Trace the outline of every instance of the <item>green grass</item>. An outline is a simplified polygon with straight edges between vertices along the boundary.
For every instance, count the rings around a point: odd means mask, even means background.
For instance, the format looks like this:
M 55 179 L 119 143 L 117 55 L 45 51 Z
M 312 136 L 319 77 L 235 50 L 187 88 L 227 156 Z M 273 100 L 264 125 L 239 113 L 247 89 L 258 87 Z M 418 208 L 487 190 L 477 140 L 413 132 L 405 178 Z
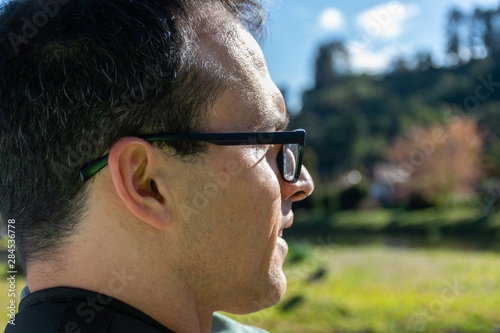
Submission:
M 446 250 L 391 249 L 379 246 L 351 247 L 332 247 L 320 246 L 314 248 L 309 259 L 286 267 L 289 283 L 287 294 L 278 306 L 251 315 L 231 316 L 241 322 L 262 327 L 272 332 L 357 332 L 386 333 L 425 332 L 440 333 L 479 332 L 495 332 L 500 326 L 500 258 L 498 254 L 482 252 L 457 252 Z M 328 272 L 322 281 L 306 282 L 309 275 L 314 273 L 322 265 Z M 282 306 L 297 296 L 303 300 L 286 310 Z
M 313 246 L 307 243 L 291 244 L 290 259 L 285 268 L 289 283 L 285 298 L 276 306 L 254 314 L 243 316 L 231 316 L 241 322 L 265 328 L 271 332 L 330 333 L 336 332 L 351 333 L 450 333 L 497 332 L 500 326 L 500 255 L 492 252 L 460 252 L 442 249 L 404 249 L 388 248 L 381 245 L 359 246 L 349 246 L 320 243 Z M 0 305 L 4 310 L 8 300 L 6 279 L 1 279 L 0 284 Z M 309 282 L 310 277 L 320 269 L 326 270 L 326 274 L 317 281 Z M 26 281 L 20 275 L 17 280 L 18 296 Z M 0 323 L 4 327 L 8 318 L 2 313 Z M 7 267 L 3 264 L 0 268 L 4 273 Z

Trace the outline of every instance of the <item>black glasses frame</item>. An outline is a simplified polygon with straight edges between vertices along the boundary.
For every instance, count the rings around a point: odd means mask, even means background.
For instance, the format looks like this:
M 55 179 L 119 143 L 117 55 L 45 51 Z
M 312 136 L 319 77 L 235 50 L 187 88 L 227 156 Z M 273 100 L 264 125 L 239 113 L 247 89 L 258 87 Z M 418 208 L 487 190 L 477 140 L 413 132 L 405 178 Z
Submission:
M 284 174 L 283 157 L 283 146 L 278 155 L 278 166 L 284 180 L 291 183 L 297 182 L 300 176 L 302 165 L 306 132 L 303 128 L 292 131 L 276 132 L 259 132 L 237 133 L 202 133 L 155 135 L 147 135 L 140 137 L 149 142 L 186 142 L 190 141 L 205 142 L 221 146 L 254 145 L 289 144 L 298 144 L 298 157 L 296 163 L 296 168 L 293 180 L 286 179 Z M 80 179 L 85 182 L 108 164 L 108 155 L 103 157 L 88 164 L 80 169 Z

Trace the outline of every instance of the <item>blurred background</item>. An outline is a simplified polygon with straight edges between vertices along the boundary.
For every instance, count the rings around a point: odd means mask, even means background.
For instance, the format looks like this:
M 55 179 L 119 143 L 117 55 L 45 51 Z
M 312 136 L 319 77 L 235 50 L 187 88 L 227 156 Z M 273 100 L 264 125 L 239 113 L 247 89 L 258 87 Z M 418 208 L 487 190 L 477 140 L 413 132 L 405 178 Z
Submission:
M 277 332 L 500 332 L 500 140 L 500 2 L 496 0 L 461 0 L 389 2 L 368 0 L 352 1 L 287 0 L 272 2 L 269 33 L 262 44 L 272 77 L 284 94 L 292 120 L 289 128 L 307 129 L 305 164 L 315 180 L 316 190 L 306 201 L 294 204 L 295 224 L 283 235 L 291 246 L 285 271 L 289 282 L 287 294 L 278 306 L 250 316 L 235 316 L 238 320 Z
M 355 1 L 287 0 L 270 2 L 269 32 L 262 43 L 271 75 L 285 96 L 291 118 L 290 129 L 303 128 L 308 131 L 304 162 L 315 180 L 316 190 L 308 199 L 294 205 L 295 223 L 283 233 L 290 247 L 285 269 L 288 280 L 287 293 L 278 305 L 252 315 L 232 316 L 241 322 L 261 327 L 271 332 L 425 333 L 500 332 L 500 118 L 500 0 L 433 0 L 395 2 L 359 0 Z M 20 275 L 17 280 L 18 291 L 27 283 Z M 3 239 L 0 245 L 5 250 L 7 241 Z M 6 292 L 1 304 L 8 304 Z

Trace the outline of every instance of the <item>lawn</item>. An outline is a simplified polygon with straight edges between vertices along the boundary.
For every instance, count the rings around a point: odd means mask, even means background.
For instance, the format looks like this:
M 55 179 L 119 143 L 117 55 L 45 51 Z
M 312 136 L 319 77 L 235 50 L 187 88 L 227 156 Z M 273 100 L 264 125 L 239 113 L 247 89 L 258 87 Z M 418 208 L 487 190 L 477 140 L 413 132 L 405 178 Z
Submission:
M 315 244 L 291 242 L 290 256 L 285 268 L 289 283 L 286 295 L 278 306 L 251 315 L 241 316 L 230 315 L 241 322 L 258 326 L 273 332 L 306 332 L 407 333 L 431 332 L 435 333 L 500 332 L 500 254 L 491 252 L 461 251 L 441 249 L 393 248 L 382 245 L 353 246 L 333 244 L 330 238 L 325 241 L 317 240 Z M 6 310 L 8 285 L 5 278 L 0 281 L 0 305 Z M 24 279 L 18 276 L 18 294 L 25 283 Z M 1 325 L 5 326 L 8 317 L 4 313 L 0 318 Z M 5 263 L 0 269 L 5 272 Z
M 370 246 L 346 246 L 319 244 L 314 247 L 303 246 L 298 252 L 308 254 L 304 259 L 286 266 L 289 283 L 286 295 L 279 305 L 252 315 L 234 316 L 238 321 L 262 327 L 272 332 L 302 332 L 411 333 L 430 332 L 435 333 L 500 332 L 500 254 L 485 252 L 459 252 L 441 249 L 412 249 L 390 248 L 378 245 Z M 319 276 L 324 272 L 321 278 L 310 278 Z

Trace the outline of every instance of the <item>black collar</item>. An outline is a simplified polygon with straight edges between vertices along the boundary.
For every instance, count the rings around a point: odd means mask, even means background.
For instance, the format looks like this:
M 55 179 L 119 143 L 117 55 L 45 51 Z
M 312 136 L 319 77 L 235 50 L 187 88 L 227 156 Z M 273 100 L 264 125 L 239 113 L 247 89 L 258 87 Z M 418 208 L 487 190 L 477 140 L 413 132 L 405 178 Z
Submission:
M 19 305 L 19 311 L 26 309 L 28 307 L 46 302 L 67 303 L 73 302 L 76 300 L 84 300 L 86 305 L 89 302 L 96 306 L 109 308 L 115 310 L 112 312 L 117 312 L 134 317 L 162 331 L 163 332 L 174 333 L 174 332 L 165 327 L 141 311 L 121 301 L 106 295 L 95 292 L 82 289 L 63 287 L 58 287 L 54 288 L 46 289 L 31 293 L 22 299 Z

